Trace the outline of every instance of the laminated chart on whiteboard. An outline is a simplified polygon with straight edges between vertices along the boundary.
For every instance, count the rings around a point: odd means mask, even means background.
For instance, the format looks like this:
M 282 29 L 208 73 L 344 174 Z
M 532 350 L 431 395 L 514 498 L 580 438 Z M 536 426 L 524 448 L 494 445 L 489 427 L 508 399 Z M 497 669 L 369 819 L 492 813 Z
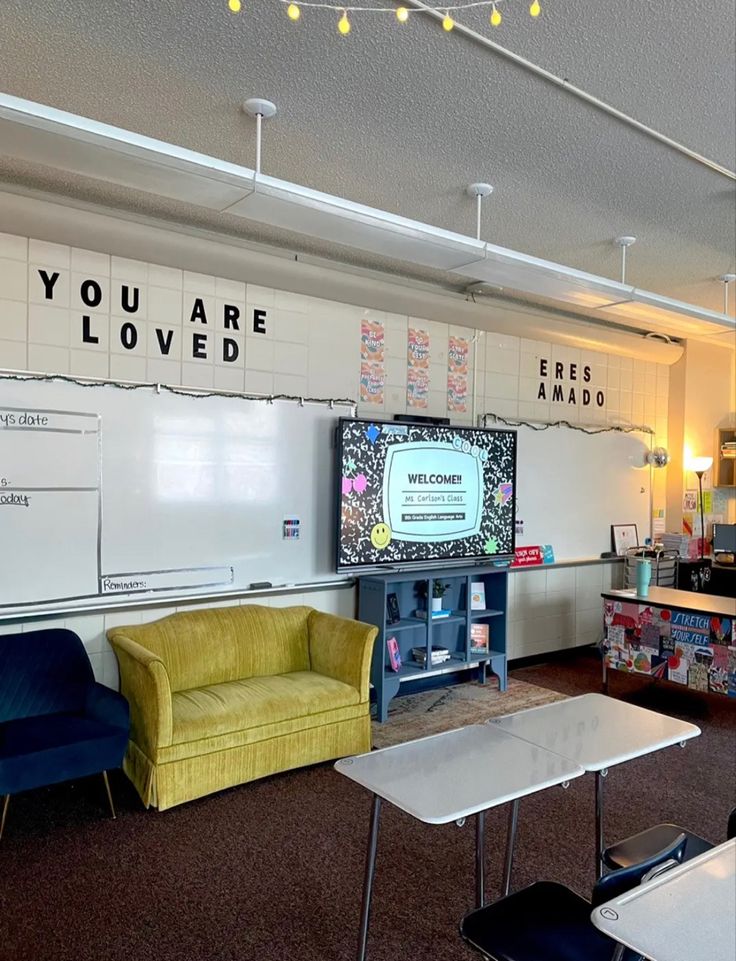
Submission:
M 99 593 L 101 578 L 101 498 L 100 417 L 93 413 L 5 406 L 0 410 L 0 584 L 15 585 L 14 600 L 19 604 L 36 602 L 43 583 L 53 583 L 58 597 L 72 597 L 80 592 L 91 595 Z M 69 563 L 72 544 L 83 543 L 86 548 L 75 565 Z
M 326 405 L 304 405 L 220 396 L 196 397 L 147 389 L 121 390 L 109 385 L 86 386 L 47 380 L 0 380 L 0 616 L 118 605 L 123 601 L 166 599 L 247 590 L 254 581 L 305 584 L 335 579 L 331 553 L 332 435 L 338 415 Z M 286 517 L 290 520 L 289 537 L 282 537 Z

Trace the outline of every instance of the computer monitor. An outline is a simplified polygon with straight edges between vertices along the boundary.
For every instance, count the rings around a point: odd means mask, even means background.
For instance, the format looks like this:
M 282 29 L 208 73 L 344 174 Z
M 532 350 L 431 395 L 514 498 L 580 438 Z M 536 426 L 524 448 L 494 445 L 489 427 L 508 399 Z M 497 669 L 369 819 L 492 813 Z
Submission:
M 736 554 L 736 524 L 725 524 L 719 523 L 713 525 L 713 549 L 715 554 L 724 553 Z

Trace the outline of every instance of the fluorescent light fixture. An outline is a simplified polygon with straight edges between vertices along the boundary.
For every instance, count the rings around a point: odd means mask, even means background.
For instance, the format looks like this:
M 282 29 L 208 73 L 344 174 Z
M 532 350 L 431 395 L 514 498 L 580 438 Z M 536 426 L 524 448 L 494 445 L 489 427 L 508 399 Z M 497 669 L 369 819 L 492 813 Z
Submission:
M 260 174 L 250 169 L 37 103 L 0 93 L 0 142 L 5 155 L 200 206 L 336 244 L 411 264 L 452 272 L 471 281 L 487 283 L 518 294 L 541 297 L 609 315 L 621 323 L 680 336 L 709 336 L 736 329 L 733 318 L 492 244 Z
M 679 333 L 680 336 L 711 334 L 720 334 L 724 327 L 736 332 L 736 319 L 727 315 L 718 313 L 636 288 L 631 290 L 631 300 L 616 304 L 611 304 L 599 307 L 602 311 L 629 322 L 633 321 L 648 329 Z
M 214 209 L 221 210 L 253 191 L 254 172 L 243 167 L 93 120 L 5 94 L 0 94 L 0 143 L 4 154 L 28 161 Z
M 227 213 L 331 242 L 415 264 L 450 271 L 483 260 L 485 248 L 484 242 L 314 190 L 258 174 L 254 191 L 228 208 Z

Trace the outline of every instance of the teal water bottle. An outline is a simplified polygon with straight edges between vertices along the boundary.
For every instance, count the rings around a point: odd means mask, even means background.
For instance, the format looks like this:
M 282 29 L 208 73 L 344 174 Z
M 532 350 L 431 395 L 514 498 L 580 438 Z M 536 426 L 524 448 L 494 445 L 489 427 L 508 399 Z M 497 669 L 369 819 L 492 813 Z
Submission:
M 636 585 L 637 595 L 644 597 L 648 597 L 649 586 L 651 579 L 651 560 L 642 558 L 637 560 L 636 581 Z

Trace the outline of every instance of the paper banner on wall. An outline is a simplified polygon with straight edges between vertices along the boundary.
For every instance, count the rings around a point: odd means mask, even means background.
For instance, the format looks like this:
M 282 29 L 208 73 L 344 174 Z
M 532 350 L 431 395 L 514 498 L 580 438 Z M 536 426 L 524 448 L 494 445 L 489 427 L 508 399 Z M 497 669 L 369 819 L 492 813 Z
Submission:
M 697 500 L 698 496 L 696 490 L 684 490 L 682 509 L 686 512 L 692 512 L 697 510 Z
M 384 393 L 385 373 L 383 364 L 364 362 L 361 365 L 360 388 L 360 399 L 361 403 L 370 404 L 383 404 L 384 400 Z
M 385 335 L 383 322 L 369 320 L 364 318 L 361 322 L 361 361 L 365 362 L 383 364 L 384 360 Z
M 469 342 L 467 338 L 450 336 L 448 344 L 448 373 L 468 375 L 468 368 Z
M 713 511 L 713 490 L 704 490 L 702 493 L 702 509 L 705 514 L 711 514 Z
M 407 382 L 407 406 L 414 408 L 426 408 L 428 404 L 429 378 L 427 371 L 419 369 L 410 368 L 408 371 Z
M 430 346 L 429 333 L 423 329 L 410 327 L 408 330 L 407 353 L 407 361 L 409 369 L 419 369 L 428 370 L 430 359 Z
M 665 511 L 662 509 L 654 509 L 652 516 L 652 528 L 654 536 L 662 536 L 665 532 Z
M 465 412 L 467 409 L 467 377 L 463 375 L 448 373 L 447 390 L 448 399 L 447 404 L 448 410 L 452 412 Z
M 450 412 L 465 412 L 467 408 L 467 383 L 469 342 L 466 338 L 451 336 L 448 343 L 448 371 L 447 388 L 448 400 L 447 405 Z

